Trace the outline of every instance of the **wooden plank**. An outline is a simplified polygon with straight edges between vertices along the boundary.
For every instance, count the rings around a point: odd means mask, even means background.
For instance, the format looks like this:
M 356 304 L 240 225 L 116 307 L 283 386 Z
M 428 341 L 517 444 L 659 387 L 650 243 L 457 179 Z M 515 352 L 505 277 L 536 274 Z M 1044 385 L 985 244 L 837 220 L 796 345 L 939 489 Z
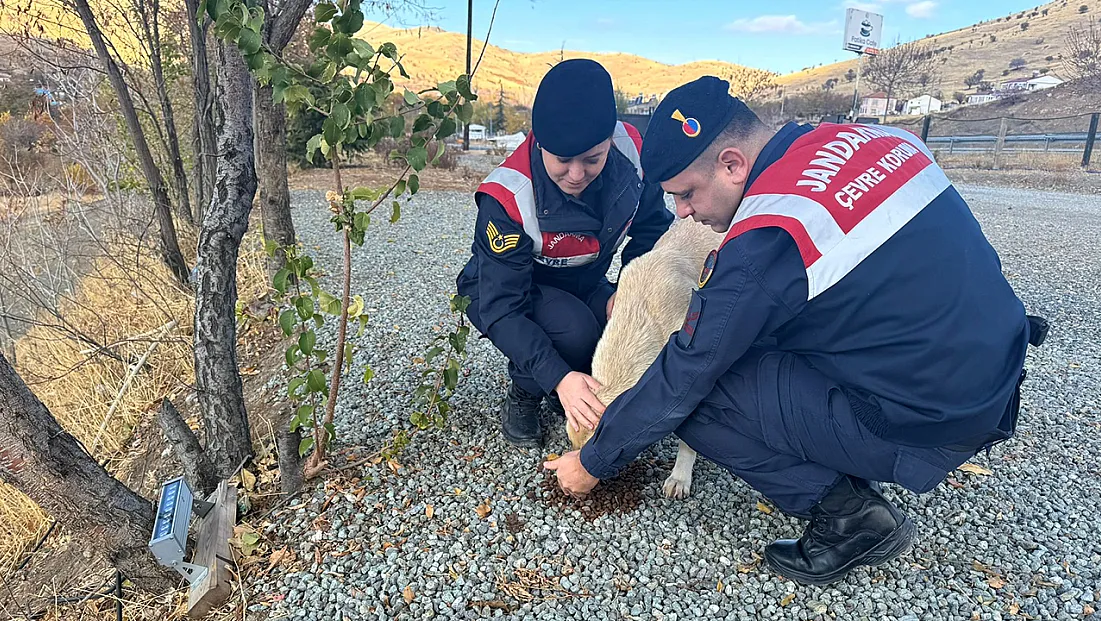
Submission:
M 1004 147 L 1007 131 L 1007 119 L 1002 116 L 1000 123 L 999 132 L 995 146 L 994 154 L 993 167 L 994 170 L 998 170 L 1000 167 L 1002 151 Z
M 237 487 L 229 485 L 224 479 L 208 500 L 215 505 L 201 522 L 198 531 L 197 545 L 193 563 L 210 568 L 206 577 L 191 588 L 189 594 L 188 615 L 193 618 L 204 616 L 211 610 L 220 606 L 228 600 L 232 590 L 232 578 L 230 567 L 233 561 L 229 540 L 233 535 L 236 513 Z

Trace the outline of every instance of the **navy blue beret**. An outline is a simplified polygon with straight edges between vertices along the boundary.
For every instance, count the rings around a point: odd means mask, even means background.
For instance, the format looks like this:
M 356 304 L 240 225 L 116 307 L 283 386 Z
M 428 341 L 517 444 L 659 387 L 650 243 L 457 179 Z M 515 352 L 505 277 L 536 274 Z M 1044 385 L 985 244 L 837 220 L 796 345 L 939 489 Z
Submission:
M 641 152 L 641 165 L 647 179 L 659 183 L 676 176 L 695 160 L 727 125 L 740 109 L 745 108 L 745 104 L 730 95 L 728 82 L 713 76 L 705 76 L 671 90 L 654 111 L 648 125 Z
M 538 88 L 532 110 L 532 130 L 540 146 L 552 154 L 562 157 L 573 157 L 587 151 L 613 134 L 617 120 L 616 102 L 611 77 L 604 67 L 591 59 L 570 59 L 557 64 L 544 76 Z

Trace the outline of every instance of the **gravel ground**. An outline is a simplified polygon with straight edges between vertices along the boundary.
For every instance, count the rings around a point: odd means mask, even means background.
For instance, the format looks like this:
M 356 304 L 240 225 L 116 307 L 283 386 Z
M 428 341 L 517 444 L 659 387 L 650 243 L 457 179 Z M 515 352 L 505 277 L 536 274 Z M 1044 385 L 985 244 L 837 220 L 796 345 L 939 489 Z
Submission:
M 544 455 L 511 447 L 497 434 L 497 411 L 507 380 L 504 358 L 485 340 L 473 340 L 448 429 L 415 436 L 395 474 L 384 464 L 355 473 L 341 494 L 317 486 L 298 505 L 280 513 L 266 533 L 295 551 L 301 571 L 274 570 L 254 593 L 252 611 L 269 618 L 320 619 L 522 618 L 539 619 L 750 619 L 754 618 L 915 620 L 920 619 L 1080 619 L 1101 607 L 1101 547 L 1094 540 L 1099 529 L 1101 394 L 1101 201 L 1097 197 L 969 186 L 961 188 L 1002 257 L 1005 270 L 1029 311 L 1047 316 L 1054 325 L 1044 348 L 1030 350 L 1019 437 L 974 461 L 992 473 L 955 472 L 950 482 L 920 497 L 891 484 L 884 487 L 916 521 L 920 533 L 914 549 L 884 567 L 856 569 L 845 581 L 826 588 L 800 586 L 778 578 L 758 562 L 761 548 L 776 538 L 799 535 L 803 523 L 771 510 L 759 493 L 709 462 L 698 461 L 691 498 L 677 502 L 662 497 L 661 486 L 676 453 L 673 438 L 649 450 L 618 481 L 602 484 L 584 504 L 563 498 L 539 465 Z M 364 294 L 372 318 L 350 377 L 358 379 L 367 363 L 377 372 L 370 385 L 349 381 L 337 410 L 337 430 L 342 444 L 377 447 L 408 420 L 409 389 L 417 382 L 411 359 L 423 352 L 435 326 L 446 320 L 447 299 L 469 250 L 474 210 L 468 194 L 423 192 L 393 226 L 379 218 L 356 257 L 353 291 Z M 323 265 L 338 269 L 339 246 L 318 193 L 296 193 L 296 229 Z M 551 433 L 545 453 L 568 450 L 561 421 L 544 412 Z

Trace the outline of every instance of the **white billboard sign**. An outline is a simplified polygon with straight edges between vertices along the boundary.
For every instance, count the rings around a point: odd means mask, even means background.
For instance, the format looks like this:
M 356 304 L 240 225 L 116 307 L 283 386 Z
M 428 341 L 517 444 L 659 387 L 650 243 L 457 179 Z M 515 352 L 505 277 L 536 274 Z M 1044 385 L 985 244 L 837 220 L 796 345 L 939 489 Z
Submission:
M 844 50 L 873 55 L 878 53 L 882 29 L 883 15 L 848 7 L 844 32 Z

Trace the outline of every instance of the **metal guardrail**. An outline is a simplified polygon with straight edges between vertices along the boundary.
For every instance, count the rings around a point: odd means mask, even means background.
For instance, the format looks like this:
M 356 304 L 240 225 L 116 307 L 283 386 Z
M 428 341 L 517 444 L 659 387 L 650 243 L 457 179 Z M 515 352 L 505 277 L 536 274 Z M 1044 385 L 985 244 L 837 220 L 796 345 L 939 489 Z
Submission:
M 1005 136 L 1005 151 L 1068 152 L 1078 153 L 1082 151 L 1089 138 L 1088 132 L 1066 132 L 1062 133 L 1054 133 Z M 973 135 L 971 136 L 930 136 L 925 142 L 931 146 L 948 144 L 948 154 L 956 152 L 970 152 L 991 150 L 998 141 L 998 135 Z M 1017 148 L 1010 147 L 1017 143 Z

